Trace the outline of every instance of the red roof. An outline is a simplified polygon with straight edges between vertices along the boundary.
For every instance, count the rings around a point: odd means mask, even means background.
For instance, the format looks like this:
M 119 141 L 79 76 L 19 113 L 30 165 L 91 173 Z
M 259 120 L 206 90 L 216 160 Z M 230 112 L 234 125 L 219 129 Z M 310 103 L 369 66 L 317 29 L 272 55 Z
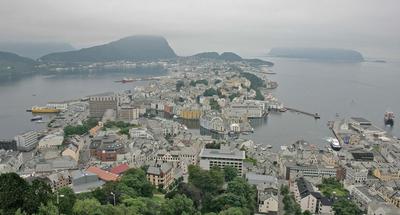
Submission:
M 130 167 L 129 168 L 128 164 L 121 164 L 119 165 L 118 165 L 112 168 L 110 171 L 112 173 L 119 175 L 124 172 L 128 170 Z
M 106 181 L 115 181 L 117 180 L 119 176 L 116 174 L 106 171 L 94 166 L 92 166 L 88 168 L 87 171 L 96 174 L 101 180 Z

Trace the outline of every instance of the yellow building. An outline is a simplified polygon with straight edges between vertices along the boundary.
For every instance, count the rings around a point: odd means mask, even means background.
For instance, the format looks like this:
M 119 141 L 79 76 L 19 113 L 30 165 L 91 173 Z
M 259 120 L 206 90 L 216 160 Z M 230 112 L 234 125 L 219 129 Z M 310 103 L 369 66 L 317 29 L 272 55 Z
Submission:
M 201 110 L 193 109 L 182 109 L 180 113 L 180 117 L 184 119 L 199 119 L 202 113 Z
M 395 170 L 386 168 L 384 169 L 377 168 L 373 170 L 373 175 L 383 181 L 395 180 L 399 180 L 400 178 L 400 172 L 399 170 Z

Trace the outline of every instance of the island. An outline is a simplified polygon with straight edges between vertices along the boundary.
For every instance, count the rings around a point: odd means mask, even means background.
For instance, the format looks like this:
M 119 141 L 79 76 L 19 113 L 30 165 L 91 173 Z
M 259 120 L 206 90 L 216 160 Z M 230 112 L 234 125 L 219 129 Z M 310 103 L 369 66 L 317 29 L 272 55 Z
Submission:
M 345 49 L 329 48 L 272 48 L 268 55 L 272 57 L 295 58 L 309 59 L 313 60 L 330 61 L 357 62 L 363 62 L 364 59 L 361 53 L 354 50 Z

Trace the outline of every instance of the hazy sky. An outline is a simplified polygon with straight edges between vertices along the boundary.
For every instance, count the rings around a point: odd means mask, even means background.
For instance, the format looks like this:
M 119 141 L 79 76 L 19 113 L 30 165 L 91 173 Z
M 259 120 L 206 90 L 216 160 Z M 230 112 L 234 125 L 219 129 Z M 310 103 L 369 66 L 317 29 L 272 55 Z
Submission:
M 188 55 L 202 51 L 234 51 L 246 56 L 255 56 L 267 53 L 270 48 L 280 46 L 301 46 L 347 48 L 359 50 L 366 56 L 396 58 L 400 58 L 400 0 L 195 0 L 72 0 L 0 0 L 0 41 L 66 41 L 77 47 L 84 47 L 111 41 L 126 36 L 138 34 L 153 34 L 165 36 L 178 55 Z

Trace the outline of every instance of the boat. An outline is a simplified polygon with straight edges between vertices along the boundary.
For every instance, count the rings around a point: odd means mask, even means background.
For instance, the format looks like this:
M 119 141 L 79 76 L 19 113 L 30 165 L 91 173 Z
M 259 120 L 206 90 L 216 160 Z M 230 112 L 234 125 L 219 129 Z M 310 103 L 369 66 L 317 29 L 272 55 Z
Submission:
M 132 78 L 127 78 L 125 77 L 121 80 L 115 82 L 126 83 L 128 83 L 136 81 Z
M 326 141 L 330 143 L 331 148 L 336 151 L 339 151 L 342 147 L 339 142 L 338 139 L 330 137 L 325 139 L 327 140 Z
M 42 116 L 35 116 L 31 118 L 31 121 L 41 121 L 42 120 Z
M 273 146 L 269 144 L 267 145 L 266 146 L 267 149 L 271 149 L 272 147 Z
M 279 108 L 279 112 L 286 112 L 287 110 L 287 108 L 283 107 L 281 108 Z
M 31 108 L 30 112 L 35 113 L 59 113 L 61 110 L 55 108 L 45 107 L 43 107 L 35 106 Z
M 391 128 L 394 124 L 394 113 L 389 111 L 387 111 L 386 113 L 385 111 L 384 117 L 384 121 L 385 125 L 391 126 Z

